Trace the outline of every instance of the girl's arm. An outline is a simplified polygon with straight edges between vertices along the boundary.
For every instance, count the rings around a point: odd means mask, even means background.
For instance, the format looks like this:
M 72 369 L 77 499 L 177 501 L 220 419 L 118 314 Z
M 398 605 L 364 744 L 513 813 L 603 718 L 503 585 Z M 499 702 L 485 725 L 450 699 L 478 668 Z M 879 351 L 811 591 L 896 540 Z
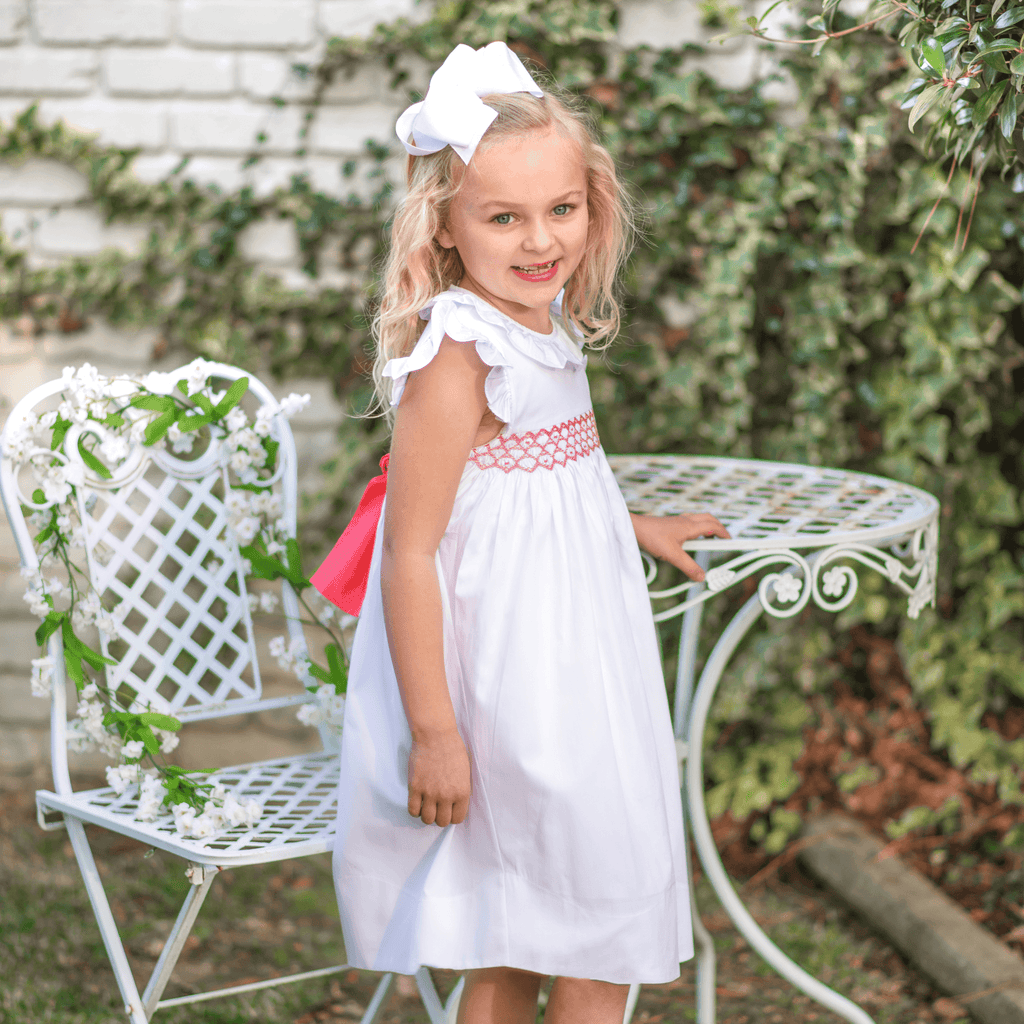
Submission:
M 410 375 L 396 414 L 388 473 L 381 571 L 384 617 L 390 650 L 413 742 L 409 760 L 409 814 L 440 826 L 461 822 L 467 813 L 470 791 L 469 758 L 457 728 L 444 668 L 441 599 L 434 557 L 450 518 L 459 482 L 486 408 L 484 382 L 490 368 L 479 358 L 474 345 L 455 342 L 446 337 L 430 364 Z

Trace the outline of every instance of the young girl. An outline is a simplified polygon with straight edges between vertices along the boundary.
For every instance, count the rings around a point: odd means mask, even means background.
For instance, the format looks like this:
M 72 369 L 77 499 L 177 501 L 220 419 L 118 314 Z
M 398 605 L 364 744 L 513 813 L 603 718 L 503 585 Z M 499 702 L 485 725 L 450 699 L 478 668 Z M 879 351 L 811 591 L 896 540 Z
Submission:
M 423 965 L 467 971 L 458 1024 L 533 1024 L 541 981 L 556 974 L 546 1012 L 547 1024 L 621 1024 L 629 983 L 668 983 L 693 952 L 676 750 L 639 546 L 699 579 L 704 575 L 680 545 L 701 535 L 729 536 L 713 516 L 645 517 L 629 514 L 598 441 L 580 343 L 607 345 L 619 325 L 612 283 L 627 250 L 628 215 L 613 164 L 580 115 L 540 88 L 503 42 L 475 51 L 460 44 L 433 77 L 426 98 L 402 114 L 396 130 L 408 151 L 408 193 L 396 215 L 376 333 L 379 349 L 375 380 L 396 409 L 381 529 L 363 509 L 373 553 L 352 654 L 342 749 L 334 872 L 348 962 L 354 966 L 410 974 Z M 358 556 L 339 569 L 341 542 L 313 579 L 328 597 L 351 587 Z

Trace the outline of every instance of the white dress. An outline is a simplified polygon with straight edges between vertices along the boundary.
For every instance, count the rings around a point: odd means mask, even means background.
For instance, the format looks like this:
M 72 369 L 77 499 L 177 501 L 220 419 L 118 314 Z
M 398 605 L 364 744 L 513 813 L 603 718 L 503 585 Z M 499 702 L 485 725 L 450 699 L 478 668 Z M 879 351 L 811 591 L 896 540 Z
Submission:
M 396 405 L 408 374 L 431 361 L 444 336 L 472 343 L 491 369 L 486 381 L 487 404 L 506 425 L 498 439 L 471 450 L 436 560 L 442 598 L 445 668 L 459 732 L 470 754 L 472 791 L 466 819 L 441 829 L 408 813 L 407 769 L 411 738 L 384 631 L 380 577 L 382 529 L 378 527 L 368 585 L 354 640 L 342 741 L 334 874 L 348 963 L 354 967 L 411 974 L 422 965 L 459 970 L 498 966 L 619 983 L 664 983 L 675 979 L 693 949 L 677 756 L 642 562 L 625 503 L 597 439 L 583 355 L 551 305 L 554 332 L 546 335 L 527 329 L 465 289 L 455 287 L 436 297 L 420 315 L 429 321 L 410 356 L 389 362 Z

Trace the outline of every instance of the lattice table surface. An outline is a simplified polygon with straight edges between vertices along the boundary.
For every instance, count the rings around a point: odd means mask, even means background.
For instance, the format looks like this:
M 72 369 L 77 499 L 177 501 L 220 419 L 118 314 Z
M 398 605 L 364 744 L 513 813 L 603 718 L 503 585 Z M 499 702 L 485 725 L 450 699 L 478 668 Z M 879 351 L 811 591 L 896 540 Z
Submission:
M 702 539 L 686 543 L 688 550 L 754 550 L 766 548 L 809 548 L 846 543 L 872 544 L 907 536 L 938 515 L 939 503 L 935 497 L 916 487 L 870 474 L 797 464 L 713 457 L 665 455 L 615 455 L 607 457 L 630 511 L 638 514 L 661 515 L 707 512 L 717 517 L 729 530 L 732 540 Z

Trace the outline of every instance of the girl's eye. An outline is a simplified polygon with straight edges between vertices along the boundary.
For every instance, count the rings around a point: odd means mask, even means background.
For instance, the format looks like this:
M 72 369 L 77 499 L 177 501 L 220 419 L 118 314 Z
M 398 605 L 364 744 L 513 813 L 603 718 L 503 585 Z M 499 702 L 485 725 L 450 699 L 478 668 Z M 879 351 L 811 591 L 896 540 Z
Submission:
M 498 214 L 494 219 L 494 221 L 502 225 L 506 225 L 511 223 L 512 215 L 508 213 Z
M 556 206 L 553 211 L 557 215 L 562 216 L 566 214 L 570 211 L 571 207 L 569 204 L 564 204 L 564 203 Z

